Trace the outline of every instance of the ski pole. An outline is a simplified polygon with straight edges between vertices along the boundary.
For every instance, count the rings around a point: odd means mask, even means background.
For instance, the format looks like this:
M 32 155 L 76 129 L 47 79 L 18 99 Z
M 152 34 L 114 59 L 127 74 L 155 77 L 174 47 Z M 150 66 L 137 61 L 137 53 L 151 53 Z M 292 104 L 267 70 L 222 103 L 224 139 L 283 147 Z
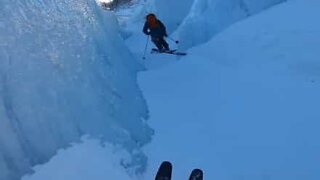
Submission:
M 172 38 L 168 36 L 168 40 L 169 39 L 177 44 L 179 43 L 179 41 Z
M 149 36 L 148 34 L 146 44 L 143 55 L 142 59 L 146 60 L 145 59 L 147 58 L 145 57 L 148 45 L 149 40 Z

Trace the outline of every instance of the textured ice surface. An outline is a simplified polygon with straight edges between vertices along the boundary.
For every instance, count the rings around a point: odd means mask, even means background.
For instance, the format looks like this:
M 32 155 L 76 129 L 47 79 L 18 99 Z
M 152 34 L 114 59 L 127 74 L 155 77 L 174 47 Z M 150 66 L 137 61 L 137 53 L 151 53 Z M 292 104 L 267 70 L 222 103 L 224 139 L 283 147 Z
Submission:
M 179 28 L 177 36 L 180 40 L 180 48 L 184 49 L 192 47 L 206 42 L 211 39 L 212 36 L 220 32 L 227 27 L 233 23 L 252 15 L 257 13 L 263 10 L 286 0 L 236 0 L 195 0 L 188 15 L 184 20 L 182 24 Z
M 31 171 L 29 166 L 46 162 L 58 149 L 66 146 L 72 141 L 77 141 L 81 135 L 86 134 L 104 139 L 113 144 L 118 144 L 132 154 L 133 162 L 127 166 L 134 166 L 140 170 L 144 168 L 146 161 L 145 157 L 138 148 L 150 141 L 152 130 L 144 123 L 147 116 L 147 108 L 136 83 L 136 72 L 142 68 L 134 60 L 118 34 L 118 28 L 116 19 L 113 15 L 99 9 L 94 1 L 78 0 L 57 0 L 53 1 L 41 0 L 30 1 L 26 0 L 1 0 L 0 5 L 0 144 L 0 180 L 18 179 L 21 174 Z

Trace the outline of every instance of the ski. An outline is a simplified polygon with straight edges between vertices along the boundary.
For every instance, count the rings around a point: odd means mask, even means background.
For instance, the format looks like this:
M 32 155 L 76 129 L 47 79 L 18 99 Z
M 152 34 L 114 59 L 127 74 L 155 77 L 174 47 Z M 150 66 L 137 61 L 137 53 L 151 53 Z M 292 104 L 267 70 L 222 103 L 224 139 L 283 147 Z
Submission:
M 181 52 L 177 52 L 177 50 L 176 49 L 172 50 L 164 51 L 159 51 L 158 49 L 154 48 L 151 50 L 151 53 L 161 53 L 170 54 L 174 55 L 183 56 L 187 55 L 187 53 Z
M 189 180 L 203 180 L 203 171 L 200 169 L 193 169 L 193 170 L 190 175 Z
M 166 161 L 162 162 L 160 166 L 156 175 L 155 180 L 171 180 L 172 172 L 172 164 L 170 162 Z

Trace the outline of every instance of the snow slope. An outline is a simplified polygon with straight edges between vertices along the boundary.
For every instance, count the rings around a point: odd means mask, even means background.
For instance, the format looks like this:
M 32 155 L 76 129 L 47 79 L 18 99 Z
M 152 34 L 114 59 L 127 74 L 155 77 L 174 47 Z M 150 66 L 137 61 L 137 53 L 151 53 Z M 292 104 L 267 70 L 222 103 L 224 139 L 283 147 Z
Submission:
M 151 179 L 160 162 L 167 159 L 174 163 L 174 179 L 186 179 L 192 168 L 199 167 L 205 170 L 205 179 L 226 179 L 267 180 L 300 179 L 316 180 L 320 178 L 320 144 L 318 139 L 320 135 L 318 128 L 320 116 L 320 64 L 319 59 L 320 45 L 320 26 L 317 20 L 320 14 L 318 9 L 320 2 L 315 0 L 306 1 L 300 0 L 295 0 L 280 5 L 232 26 L 203 45 L 191 49 L 187 57 L 156 70 L 151 70 L 140 74 L 139 79 L 150 110 L 151 126 L 155 128 L 156 133 L 153 141 L 146 149 L 150 164 L 146 179 Z
M 75 0 L 70 1 L 60 0 L 53 1 L 39 0 L 28 1 L 24 0 L 15 1 L 4 0 L 0 2 L 0 160 L 0 180 L 7 180 L 18 179 L 24 173 L 31 172 L 31 166 L 48 161 L 54 155 L 58 149 L 66 147 L 72 142 L 77 141 L 85 134 L 102 139 L 112 144 L 120 145 L 132 155 L 132 161 L 126 166 L 134 166 L 143 171 L 146 165 L 146 158 L 139 149 L 151 140 L 152 131 L 146 123 L 148 113 L 146 105 L 136 81 L 137 71 L 144 68 L 133 60 L 135 59 L 126 47 L 118 33 L 118 25 L 114 15 L 98 8 L 95 1 Z

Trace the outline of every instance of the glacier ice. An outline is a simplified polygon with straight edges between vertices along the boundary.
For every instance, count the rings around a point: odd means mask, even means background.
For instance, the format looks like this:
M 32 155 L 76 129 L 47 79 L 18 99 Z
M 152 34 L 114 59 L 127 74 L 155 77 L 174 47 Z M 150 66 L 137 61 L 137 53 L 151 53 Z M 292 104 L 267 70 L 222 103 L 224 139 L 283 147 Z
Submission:
M 0 128 L 0 180 L 17 179 L 23 174 L 29 172 L 32 165 L 46 162 L 60 148 L 66 147 L 70 142 L 78 140 L 84 134 L 102 138 L 109 142 L 123 147 L 132 154 L 133 161 L 130 166 L 134 166 L 138 169 L 143 169 L 146 164 L 146 158 L 139 148 L 151 140 L 152 130 L 145 122 L 148 116 L 147 107 L 136 82 L 136 72 L 144 68 L 135 62 L 133 57 L 127 49 L 118 33 L 116 18 L 110 13 L 100 10 L 95 1 L 77 0 L 56 0 L 52 1 L 44 0 L 1 0 L 0 5 Z
M 194 0 L 173 1 L 171 0 L 152 0 L 148 3 L 150 3 L 152 8 L 149 9 L 149 11 L 152 11 L 156 13 L 159 18 L 165 20 L 168 32 L 170 33 L 177 29 L 180 25 L 183 20 L 187 15 L 189 12 Z
M 145 13 L 149 13 L 151 12 L 156 13 L 159 18 L 165 23 L 168 31 L 174 39 L 179 39 L 179 49 L 187 49 L 206 42 L 212 38 L 216 34 L 220 32 L 230 25 L 249 16 L 253 15 L 282 2 L 287 0 L 262 0 L 258 1 L 252 0 L 187 0 L 181 1 L 159 0 L 148 0 L 146 4 Z
M 252 0 L 194 0 L 193 4 L 188 15 L 186 16 L 181 25 L 176 32 L 175 36 L 179 36 L 180 42 L 180 49 L 186 49 L 204 43 L 211 39 L 214 35 L 220 32 L 227 27 L 232 24 L 240 20 L 257 13 L 267 8 L 285 1 L 286 0 L 258 0 L 260 1 Z

